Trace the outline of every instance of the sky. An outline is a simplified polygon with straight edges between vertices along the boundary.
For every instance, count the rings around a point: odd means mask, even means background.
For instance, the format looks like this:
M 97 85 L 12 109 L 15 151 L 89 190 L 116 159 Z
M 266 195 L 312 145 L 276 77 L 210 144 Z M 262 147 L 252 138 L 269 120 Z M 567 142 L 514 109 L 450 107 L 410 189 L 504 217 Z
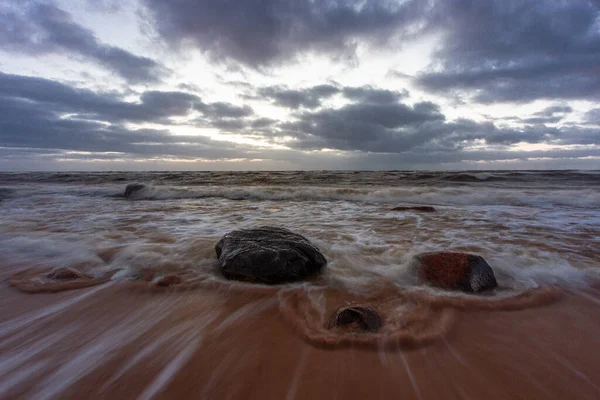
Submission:
M 310 169 L 395 170 L 584 169 L 600 169 L 600 0 L 122 0 L 0 0 L 0 171 L 107 170 L 305 170 Z

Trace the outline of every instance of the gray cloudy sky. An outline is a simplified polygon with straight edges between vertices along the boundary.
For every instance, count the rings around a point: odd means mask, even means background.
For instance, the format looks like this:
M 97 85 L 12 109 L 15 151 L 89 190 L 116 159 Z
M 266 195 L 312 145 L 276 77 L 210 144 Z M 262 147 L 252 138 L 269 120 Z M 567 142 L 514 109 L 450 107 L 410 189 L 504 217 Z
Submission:
M 600 168 L 600 2 L 596 0 L 310 0 L 141 0 L 124 2 L 107 0 L 4 0 L 0 5 L 0 170 L 137 170 L 350 169 L 493 169 Z

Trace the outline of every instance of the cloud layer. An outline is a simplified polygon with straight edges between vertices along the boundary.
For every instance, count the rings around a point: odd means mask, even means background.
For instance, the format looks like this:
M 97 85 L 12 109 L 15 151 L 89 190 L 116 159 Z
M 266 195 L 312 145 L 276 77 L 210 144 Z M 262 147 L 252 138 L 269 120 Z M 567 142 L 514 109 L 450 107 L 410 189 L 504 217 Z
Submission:
M 260 66 L 287 59 L 305 51 L 324 51 L 340 56 L 352 57 L 357 40 L 380 42 L 401 31 L 406 32 L 412 23 L 417 21 L 422 2 L 411 0 L 400 2 L 388 0 L 372 0 L 367 2 L 360 0 L 297 1 L 293 0 L 240 0 L 236 1 L 204 0 L 168 2 L 160 0 L 143 0 L 161 35 L 173 43 L 192 45 L 218 59 L 228 59 L 252 66 Z
M 598 23 L 600 3 L 588 0 L 550 1 L 522 0 L 460 0 L 451 2 L 437 1 L 429 17 L 431 27 L 445 35 L 439 50 L 435 53 L 431 71 L 420 74 L 419 83 L 426 89 L 438 92 L 453 90 L 465 91 L 473 96 L 473 100 L 484 103 L 499 102 L 526 102 L 538 99 L 586 99 L 597 100 L 600 96 L 600 31 Z
M 594 105 L 600 98 L 600 2 L 589 0 L 404 0 L 303 0 L 182 0 L 178 1 L 140 0 L 135 15 L 148 41 L 156 44 L 156 52 L 99 40 L 119 35 L 99 35 L 99 25 L 85 26 L 84 19 L 63 0 L 18 2 L 9 0 L 0 5 L 0 69 L 14 53 L 38 64 L 43 55 L 58 55 L 68 60 L 100 67 L 110 78 L 96 85 L 94 74 L 79 70 L 75 85 L 70 77 L 26 76 L 16 67 L 0 73 L 0 156 L 53 158 L 69 153 L 84 162 L 88 152 L 98 159 L 131 158 L 150 160 L 158 158 L 218 160 L 267 160 L 272 165 L 295 168 L 400 168 L 527 160 L 577 158 L 597 167 L 600 154 L 600 108 Z M 407 46 L 431 45 L 418 72 L 403 73 L 403 63 L 413 65 L 410 56 L 400 57 Z M 295 63 L 318 55 L 334 67 L 330 73 Z M 112 13 L 124 12 L 117 2 L 105 1 L 91 7 L 89 12 Z
M 131 83 L 150 82 L 157 82 L 166 71 L 157 61 L 147 57 L 138 56 L 118 47 L 108 45 L 99 41 L 91 30 L 75 22 L 69 13 L 51 4 L 43 3 L 27 3 L 18 7 L 0 7 L 0 47 L 5 50 L 33 55 L 39 55 L 51 53 L 63 53 L 77 55 L 100 65 L 114 72 Z

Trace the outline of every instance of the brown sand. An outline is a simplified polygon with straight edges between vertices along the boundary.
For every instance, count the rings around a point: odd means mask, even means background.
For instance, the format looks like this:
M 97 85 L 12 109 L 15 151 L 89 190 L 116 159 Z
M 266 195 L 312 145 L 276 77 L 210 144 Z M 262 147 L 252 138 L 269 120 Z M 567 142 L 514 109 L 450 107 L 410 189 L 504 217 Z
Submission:
M 320 287 L 285 289 L 205 282 L 185 286 L 173 278 L 171 286 L 164 287 L 151 282 L 103 283 L 93 287 L 54 293 L 24 294 L 3 281 L 0 291 L 0 398 L 215 399 L 462 399 L 600 399 L 600 357 L 596 351 L 600 344 L 600 291 L 592 289 L 575 294 L 552 287 L 498 302 L 433 297 L 425 292 L 399 292 L 383 285 L 367 295 Z M 331 332 L 326 326 L 332 312 L 344 305 L 369 304 L 381 314 L 385 325 L 376 333 Z

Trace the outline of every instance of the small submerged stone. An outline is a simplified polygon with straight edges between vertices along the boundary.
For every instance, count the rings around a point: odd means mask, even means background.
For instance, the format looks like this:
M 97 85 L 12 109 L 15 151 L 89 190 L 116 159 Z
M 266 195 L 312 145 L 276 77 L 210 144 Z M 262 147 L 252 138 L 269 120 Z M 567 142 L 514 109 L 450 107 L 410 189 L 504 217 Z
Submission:
M 179 277 L 174 275 L 167 275 L 161 277 L 155 281 L 153 282 L 155 286 L 164 287 L 180 284 L 183 280 Z
M 89 278 L 88 276 L 77 270 L 73 268 L 66 267 L 60 268 L 55 269 L 47 274 L 47 278 L 57 280 L 71 280 L 85 278 Z
M 269 226 L 261 226 L 256 228 L 232 231 L 221 238 L 215 247 L 220 266 L 221 272 L 227 279 L 258 283 L 275 284 L 301 280 L 316 274 L 326 265 L 327 261 L 321 251 L 306 238 L 285 228 Z
M 155 271 L 151 269 L 143 269 L 140 274 L 143 280 L 147 281 L 149 282 L 153 280 L 155 276 Z
M 445 289 L 460 290 L 467 292 L 478 292 L 497 287 L 497 282 L 493 270 L 485 260 L 480 256 L 465 253 L 443 252 L 433 252 L 419 255 L 415 257 L 417 271 L 420 279 L 433 286 Z
M 329 326 L 330 329 L 341 327 L 351 330 L 356 331 L 377 332 L 382 327 L 383 323 L 381 318 L 375 310 L 367 306 L 358 306 L 342 307 L 332 316 Z
M 410 211 L 429 212 L 435 212 L 436 210 L 434 207 L 430 206 L 399 206 L 391 209 L 391 211 Z

